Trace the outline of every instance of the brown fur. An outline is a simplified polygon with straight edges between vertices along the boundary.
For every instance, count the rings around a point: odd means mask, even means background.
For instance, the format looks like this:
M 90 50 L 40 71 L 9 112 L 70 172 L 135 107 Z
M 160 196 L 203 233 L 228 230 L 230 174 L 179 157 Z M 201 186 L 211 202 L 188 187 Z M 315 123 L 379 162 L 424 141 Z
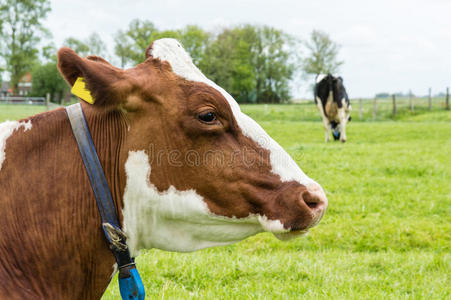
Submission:
M 330 121 L 334 121 L 338 122 L 339 121 L 338 114 L 338 106 L 336 102 L 332 101 L 328 101 L 325 106 L 325 112 L 329 120 Z
M 99 299 L 106 287 L 113 270 L 114 259 L 108 248 L 100 228 L 100 215 L 65 112 L 62 108 L 54 111 L 30 118 L 33 128 L 26 132 L 19 130 L 7 140 L 6 157 L 0 172 L 0 210 L 2 214 L 0 221 L 1 234 L 0 240 L 0 283 L 0 299 Z M 120 175 L 117 168 L 121 143 L 126 127 L 119 117 L 120 113 L 111 112 L 98 114 L 88 113 L 88 120 L 99 156 L 115 199 L 120 199 L 119 179 Z M 86 112 L 92 111 L 85 105 Z
M 310 227 L 316 213 L 304 201 L 314 197 L 301 184 L 294 182 L 282 183 L 278 175 L 271 172 L 269 152 L 242 134 L 227 102 L 219 92 L 204 84 L 187 81 L 175 75 L 168 63 L 149 57 L 141 64 L 129 70 L 120 70 L 98 57 L 81 58 L 68 48 L 62 48 L 58 54 L 60 71 L 71 86 L 79 76 L 83 76 L 96 101 L 95 105 L 82 104 L 93 139 L 115 201 L 121 221 L 122 201 L 126 177 L 124 167 L 129 151 L 143 149 L 157 153 L 180 152 L 182 157 L 194 149 L 202 158 L 211 150 L 220 151 L 224 162 L 234 162 L 229 165 L 214 160 L 203 162 L 195 166 L 185 163 L 175 165 L 167 160 L 151 160 L 152 171 L 150 181 L 162 192 L 171 185 L 181 191 L 193 189 L 204 198 L 210 210 L 216 214 L 231 217 L 245 217 L 252 213 L 264 214 L 270 219 L 280 219 L 287 229 L 300 230 Z M 99 299 L 109 282 L 114 261 L 100 227 L 100 216 L 65 110 L 59 109 L 30 118 L 33 127 L 30 132 L 16 131 L 7 141 L 5 161 L 0 172 L 0 210 L 2 214 L 0 244 L 0 299 Z M 215 124 L 206 124 L 199 121 L 196 115 L 205 110 L 214 110 L 219 118 Z M 247 159 L 255 163 L 248 165 L 244 159 L 233 157 L 246 151 Z

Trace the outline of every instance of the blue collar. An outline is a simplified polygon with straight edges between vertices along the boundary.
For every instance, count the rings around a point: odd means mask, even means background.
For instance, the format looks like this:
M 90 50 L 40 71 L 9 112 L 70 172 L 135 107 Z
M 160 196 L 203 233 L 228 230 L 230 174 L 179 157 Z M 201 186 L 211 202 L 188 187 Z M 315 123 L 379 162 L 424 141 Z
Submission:
M 96 200 L 102 221 L 102 228 L 106 238 L 117 262 L 119 271 L 119 286 L 122 299 L 133 300 L 145 300 L 145 292 L 143 284 L 135 265 L 134 259 L 130 255 L 126 242 L 126 236 L 121 229 L 116 213 L 116 209 L 113 200 L 105 175 L 96 152 L 82 108 L 80 103 L 65 107 L 70 121 L 73 133 L 77 142 Z

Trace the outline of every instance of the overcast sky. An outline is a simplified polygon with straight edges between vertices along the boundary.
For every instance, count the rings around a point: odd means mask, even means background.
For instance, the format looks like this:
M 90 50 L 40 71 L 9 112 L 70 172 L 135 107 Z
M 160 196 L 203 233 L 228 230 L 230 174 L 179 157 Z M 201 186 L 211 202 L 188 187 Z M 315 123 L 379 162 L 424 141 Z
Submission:
M 99 0 L 95 1 L 51 0 L 52 10 L 45 24 L 52 32 L 55 44 L 58 48 L 68 36 L 84 39 L 93 32 L 98 32 L 109 47 L 109 52 L 113 54 L 113 36 L 118 30 L 127 28 L 130 21 L 136 18 L 150 20 L 160 29 L 179 29 L 188 24 L 196 24 L 207 30 L 217 30 L 223 27 L 246 23 L 258 25 L 270 25 L 305 40 L 313 29 L 322 30 L 330 34 L 331 38 L 341 45 L 340 58 L 345 61 L 340 73 L 351 97 L 371 97 L 378 92 L 405 92 L 411 89 L 415 94 L 424 95 L 430 86 L 434 93 L 445 90 L 446 86 L 451 86 L 451 0 L 382 0 L 374 1 L 352 0 L 271 0 L 231 0 L 223 1 L 201 0 L 179 0 L 153 1 Z M 296 97 L 312 97 L 305 82 L 299 81 L 299 88 L 292 91 Z

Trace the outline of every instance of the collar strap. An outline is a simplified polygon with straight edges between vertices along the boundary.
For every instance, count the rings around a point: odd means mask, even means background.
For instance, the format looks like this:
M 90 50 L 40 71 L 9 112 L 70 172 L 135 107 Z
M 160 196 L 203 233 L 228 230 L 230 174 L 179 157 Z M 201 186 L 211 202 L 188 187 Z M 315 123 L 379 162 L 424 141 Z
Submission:
M 112 195 L 102 168 L 80 103 L 65 107 L 67 112 L 74 136 L 77 142 L 96 200 L 102 221 L 102 228 L 119 268 L 119 285 L 122 299 L 133 300 L 144 300 L 145 296 L 144 287 L 133 258 L 131 258 L 129 250 L 126 243 L 126 234 L 122 231 L 117 217 Z

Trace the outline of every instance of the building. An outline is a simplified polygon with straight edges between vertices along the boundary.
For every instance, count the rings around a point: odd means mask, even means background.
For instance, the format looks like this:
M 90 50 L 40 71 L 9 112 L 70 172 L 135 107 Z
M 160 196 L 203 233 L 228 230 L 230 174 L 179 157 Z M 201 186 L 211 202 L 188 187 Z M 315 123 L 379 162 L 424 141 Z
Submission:
M 20 96 L 25 96 L 31 93 L 32 85 L 32 79 L 31 74 L 29 71 L 27 74 L 23 76 L 18 85 L 18 90 L 16 94 Z
M 14 96 L 26 96 L 30 94 L 32 89 L 32 79 L 31 74 L 29 71 L 27 74 L 23 76 L 18 85 L 18 89 L 16 93 L 14 92 L 13 87 L 10 87 L 10 83 L 8 82 L 2 82 L 0 86 L 0 96 L 3 97 L 16 95 Z
M 8 82 L 1 82 L 0 89 L 0 97 L 4 97 L 12 95 L 11 94 L 11 92 L 9 88 Z

